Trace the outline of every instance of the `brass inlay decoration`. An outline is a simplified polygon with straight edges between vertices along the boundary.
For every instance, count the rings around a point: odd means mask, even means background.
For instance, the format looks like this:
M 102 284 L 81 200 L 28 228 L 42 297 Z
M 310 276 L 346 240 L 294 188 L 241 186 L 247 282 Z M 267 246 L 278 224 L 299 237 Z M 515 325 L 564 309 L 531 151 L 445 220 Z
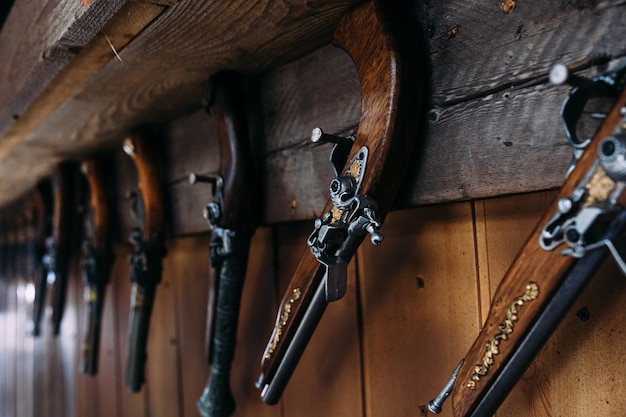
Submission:
M 280 318 L 278 322 L 275 327 L 272 340 L 269 346 L 265 355 L 265 359 L 269 359 L 274 352 L 277 346 L 280 341 L 282 334 L 282 329 L 286 324 L 289 318 L 291 311 L 293 303 L 299 299 L 302 294 L 300 288 L 294 288 L 291 297 L 287 301 L 284 306 L 283 312 L 281 313 Z
M 331 209 L 331 214 L 332 218 L 331 222 L 334 223 L 339 221 L 340 220 L 343 213 L 344 212 L 340 209 L 334 206 Z
M 539 292 L 538 284 L 534 282 L 529 282 L 524 293 L 516 298 L 507 309 L 505 320 L 498 326 L 499 333 L 489 339 L 485 346 L 485 352 L 482 360 L 482 364 L 474 366 L 474 372 L 465 386 L 473 391 L 476 387 L 478 381 L 488 373 L 490 366 L 494 364 L 494 356 L 499 354 L 499 346 L 502 340 L 506 340 L 513 331 L 514 324 L 518 319 L 518 309 L 528 302 L 537 299 Z
M 144 304 L 145 300 L 145 294 L 143 290 L 140 286 L 135 284 L 132 288 L 131 293 L 131 309 L 140 308 L 142 308 Z
M 360 175 L 361 169 L 361 162 L 357 159 L 358 160 L 354 160 L 350 166 L 347 171 L 347 174 L 351 175 L 353 178 L 358 179 Z
M 608 200 L 610 195 L 615 189 L 616 185 L 615 181 L 610 178 L 602 168 L 598 166 L 592 177 L 586 186 L 588 193 L 588 198 L 584 205 L 586 208 L 600 202 L 604 202 Z

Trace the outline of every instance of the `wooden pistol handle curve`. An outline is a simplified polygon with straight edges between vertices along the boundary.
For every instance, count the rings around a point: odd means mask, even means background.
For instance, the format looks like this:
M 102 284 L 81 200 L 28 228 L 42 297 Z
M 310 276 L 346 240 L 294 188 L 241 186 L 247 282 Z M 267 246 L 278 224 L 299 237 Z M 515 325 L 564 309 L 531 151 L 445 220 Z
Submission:
M 83 171 L 89 186 L 89 202 L 91 210 L 93 222 L 93 245 L 95 250 L 99 251 L 103 243 L 108 241 L 111 228 L 110 197 L 106 184 L 108 180 L 108 161 L 103 158 L 94 157 L 88 160 L 83 163 Z
M 134 131 L 130 136 L 130 140 L 132 144 L 132 150 L 128 153 L 133 159 L 137 171 L 138 181 L 138 188 L 141 195 L 144 213 L 143 235 L 144 241 L 149 242 L 156 235 L 163 237 L 164 227 L 164 214 L 163 207 L 164 199 L 162 189 L 162 182 L 160 170 L 159 151 L 160 144 L 155 134 L 148 127 Z
M 258 204 L 255 197 L 254 174 L 254 163 L 251 151 L 245 105 L 244 93 L 239 75 L 233 72 L 223 72 L 216 75 L 212 80 L 215 84 L 215 90 L 210 109 L 217 122 L 220 148 L 220 162 L 219 173 L 223 179 L 223 227 L 235 231 L 239 237 L 251 236 L 258 225 Z
M 70 234 L 72 196 L 71 190 L 72 186 L 72 168 L 71 164 L 61 163 L 57 167 L 52 176 L 53 200 L 52 231 L 55 245 L 65 251 L 68 249 Z
M 379 204 L 375 214 L 382 221 L 391 207 L 409 162 L 414 146 L 418 139 L 419 121 L 422 117 L 427 75 L 425 60 L 419 41 L 423 36 L 409 1 L 371 1 L 356 8 L 343 17 L 335 31 L 333 43 L 346 51 L 351 57 L 356 67 L 360 82 L 361 102 L 361 117 L 349 160 L 364 146 L 368 148 L 369 154 L 366 171 L 359 194 L 371 196 Z M 262 373 L 269 378 L 274 371 L 276 360 L 284 354 L 286 343 L 293 335 L 308 303 L 323 276 L 323 269 L 315 257 L 306 248 L 278 311 L 275 327 L 262 359 Z M 329 199 L 323 212 L 330 209 L 331 203 Z
M 610 135 L 621 120 L 619 109 L 626 104 L 626 89 L 620 96 L 613 108 L 594 135 L 585 152 L 563 185 L 554 201 L 533 231 L 495 291 L 490 309 L 483 328 L 468 352 L 460 369 L 451 395 L 453 411 L 456 417 L 465 417 L 474 410 L 500 370 L 514 353 L 522 338 L 558 289 L 569 270 L 574 266 L 576 259 L 570 256 L 562 255 L 559 248 L 552 251 L 544 251 L 538 243 L 544 227 L 557 211 L 558 199 L 569 197 L 592 166 L 598 155 L 597 146 L 602 139 Z M 623 193 L 619 203 L 623 205 L 626 201 Z M 516 315 L 514 320 L 506 320 L 512 314 Z

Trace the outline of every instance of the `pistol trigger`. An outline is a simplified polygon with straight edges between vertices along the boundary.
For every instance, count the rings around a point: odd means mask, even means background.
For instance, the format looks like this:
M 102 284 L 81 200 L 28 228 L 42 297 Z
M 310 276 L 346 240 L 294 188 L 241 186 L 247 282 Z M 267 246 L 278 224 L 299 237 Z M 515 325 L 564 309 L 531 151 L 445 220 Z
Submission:
M 326 282 L 325 286 L 326 300 L 328 302 L 336 301 L 340 299 L 345 295 L 347 288 L 347 266 L 348 264 L 339 257 L 329 257 L 321 255 L 318 260 L 321 264 L 325 266 L 326 271 L 325 272 Z

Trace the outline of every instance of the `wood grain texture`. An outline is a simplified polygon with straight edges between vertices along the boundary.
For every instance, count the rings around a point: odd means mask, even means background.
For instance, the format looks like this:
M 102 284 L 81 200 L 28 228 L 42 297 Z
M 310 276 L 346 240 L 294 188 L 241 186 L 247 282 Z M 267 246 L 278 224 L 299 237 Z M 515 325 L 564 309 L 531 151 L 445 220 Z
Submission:
M 169 120 L 198 108 L 202 84 L 212 74 L 222 69 L 232 69 L 245 72 L 259 72 L 297 58 L 329 42 L 331 33 L 340 17 L 355 1 L 329 2 L 271 2 L 267 1 L 207 2 L 196 0 L 179 3 L 171 7 L 119 53 L 122 63 L 113 56 L 98 72 L 97 76 L 84 80 L 74 92 L 37 123 L 3 141 L 0 153 L 13 161 L 33 158 L 42 146 L 58 157 L 71 157 L 113 142 L 118 143 L 125 132 L 140 124 Z M 2 195 L 9 200 L 17 196 L 5 180 Z M 42 177 L 49 168 L 42 166 L 34 177 Z M 23 174 L 22 179 L 32 184 L 32 179 Z M 1 163 L 0 168 L 7 167 L 13 163 Z M 207 34 L 206 27 L 211 27 L 213 35 Z M 38 105 L 39 101 L 35 98 L 30 107 Z M 63 133 L 69 122 L 73 127 Z M 81 52 L 75 60 L 81 60 Z M 51 163 L 45 160 L 42 165 Z
M 201 235 L 178 240 L 168 248 L 169 254 L 165 266 L 168 267 L 165 273 L 172 277 L 170 282 L 175 286 L 176 304 L 176 309 L 170 313 L 176 321 L 177 335 L 175 346 L 178 350 L 179 372 L 176 379 L 180 385 L 179 392 L 183 395 L 179 400 L 181 407 L 177 415 L 183 416 L 197 416 L 196 403 L 202 392 L 209 370 L 204 349 L 206 312 L 209 289 L 209 279 L 208 249 L 210 241 L 210 235 Z M 190 316 L 195 319 L 189 321 Z
M 366 416 L 397 415 L 425 415 L 425 405 L 440 388 L 441 381 L 446 381 L 463 354 L 463 345 L 470 343 L 478 328 L 478 301 L 471 204 L 466 202 L 457 204 L 394 212 L 390 214 L 382 230 L 386 238 L 378 248 L 364 243 L 358 252 L 359 278 L 361 305 Z M 444 409 L 444 416 L 452 416 L 450 409 Z
M 492 296 L 492 303 L 482 332 L 478 336 L 465 357 L 465 361 L 458 374 L 458 381 L 451 396 L 454 409 L 456 415 L 464 415 L 473 410 L 498 371 L 508 361 L 530 326 L 559 288 L 575 262 L 574 258 L 562 255 L 559 249 L 545 251 L 538 244 L 543 228 L 557 212 L 557 199 L 555 199 L 543 215 Z M 593 136 L 592 141 L 559 191 L 558 198 L 568 198 L 592 167 L 598 156 L 597 144 L 604 138 L 611 135 L 622 119 L 619 113 L 621 107 L 626 100 L 626 91 L 622 91 L 614 106 L 604 119 L 600 128 Z M 508 317 L 514 299 L 516 308 L 523 305 L 523 314 L 517 314 L 510 332 L 506 333 L 502 343 L 495 337 L 502 333 L 502 324 Z M 476 380 L 475 378 L 478 366 L 483 364 L 492 340 L 497 340 L 497 355 Z M 531 282 L 536 286 L 538 292 L 525 302 L 518 304 L 518 300 L 527 293 Z M 585 195 L 585 201 L 590 200 L 591 191 Z M 618 196 L 620 204 L 624 197 Z
M 267 336 L 271 330 L 272 324 L 277 303 L 277 285 L 274 272 L 276 267 L 273 241 L 274 237 L 273 230 L 269 228 L 257 228 L 251 242 L 246 278 L 242 298 L 237 334 L 237 343 L 231 371 L 231 386 L 237 407 L 232 417 L 277 417 L 283 415 L 280 407 L 270 407 L 262 402 L 259 392 L 254 383 L 258 375 L 260 360 Z
M 287 416 L 295 415 L 304 417 L 334 414 L 356 416 L 363 415 L 362 387 L 360 382 L 362 378 L 358 320 L 358 295 L 355 263 L 348 268 L 348 287 L 346 296 L 339 301 L 329 305 L 286 388 L 279 405 L 282 409 L 282 415 Z M 277 275 L 279 296 L 286 292 L 288 280 L 292 277 L 309 233 L 312 227 L 311 222 L 301 222 L 282 225 L 276 228 L 276 241 L 278 266 Z
M 612 261 L 608 260 L 576 303 L 497 412 L 498 417 L 527 415 L 542 416 L 558 415 L 581 416 L 593 413 L 608 415 L 620 414 L 626 407 L 620 396 L 612 394 L 623 385 L 623 370 L 613 362 L 616 356 L 621 354 L 623 347 L 614 337 L 624 331 L 623 324 L 614 311 L 624 295 L 622 280 L 614 279 L 620 275 Z M 528 235 L 528 231 L 541 215 L 554 196 L 554 191 L 480 202 L 483 208 L 486 221 L 483 228 L 488 244 L 486 256 L 488 263 L 482 267 L 487 269 L 492 288 L 496 288 L 501 278 Z M 592 381 L 612 381 L 609 385 Z M 607 351 L 606 346 L 613 347 Z
M 163 278 L 156 291 L 152 315 L 150 320 L 151 324 L 148 340 L 145 377 L 146 379 L 145 388 L 148 398 L 148 416 L 162 416 L 181 415 L 182 409 L 182 390 L 179 371 L 182 352 L 180 348 L 179 330 L 177 320 L 177 303 L 176 286 L 173 280 L 176 276 L 165 272 Z M 174 267 L 167 256 L 163 263 L 164 271 Z

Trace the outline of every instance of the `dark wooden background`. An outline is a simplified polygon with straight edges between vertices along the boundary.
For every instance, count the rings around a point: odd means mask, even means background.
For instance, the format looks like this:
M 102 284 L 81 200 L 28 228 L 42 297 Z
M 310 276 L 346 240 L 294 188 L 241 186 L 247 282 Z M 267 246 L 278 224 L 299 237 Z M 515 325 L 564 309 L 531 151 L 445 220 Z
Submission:
M 431 95 L 426 130 L 395 207 L 382 230 L 386 240 L 378 249 L 364 243 L 350 269 L 350 287 L 346 298 L 330 306 L 279 406 L 261 404 L 255 385 L 262 350 L 270 333 L 278 301 L 302 252 L 314 218 L 324 206 L 332 173 L 327 148 L 308 141 L 313 126 L 338 135 L 355 131 L 359 116 L 358 80 L 348 57 L 328 44 L 333 24 L 353 2 L 252 2 L 210 3 L 193 0 L 142 3 L 93 1 L 85 11 L 79 1 L 18 1 L 0 36 L 1 83 L 0 198 L 8 211 L 59 159 L 80 160 L 97 151 L 114 153 L 117 191 L 116 260 L 105 312 L 100 374 L 94 379 L 77 373 L 84 309 L 78 257 L 74 256 L 67 310 L 60 337 L 52 338 L 50 326 L 38 340 L 27 335 L 32 306 L 23 297 L 28 277 L 11 276 L 0 279 L 0 416 L 192 416 L 209 371 L 204 361 L 204 324 L 208 291 L 208 233 L 201 211 L 210 197 L 210 187 L 188 185 L 188 172 L 211 173 L 217 170 L 219 156 L 214 121 L 200 110 L 201 83 L 213 70 L 239 68 L 248 75 L 250 127 L 263 186 L 263 226 L 255 233 L 241 316 L 232 382 L 238 406 L 236 416 L 421 416 L 426 402 L 436 394 L 473 340 L 489 307 L 490 294 L 548 204 L 561 181 L 571 157 L 558 113 L 569 88 L 548 85 L 546 76 L 553 62 L 564 62 L 590 77 L 623 62 L 626 15 L 622 2 L 520 0 L 511 14 L 500 11 L 499 2 L 416 2 L 430 51 Z M 626 412 L 623 323 L 624 279 L 609 260 L 500 410 L 497 416 L 553 416 L 622 415 Z M 130 286 L 127 266 L 129 217 L 126 191 L 134 188 L 136 177 L 130 161 L 119 149 L 127 130 L 139 124 L 159 122 L 167 155 L 168 253 L 152 319 L 147 384 L 139 395 L 126 392 L 122 383 Z M 128 43 L 118 51 L 124 65 L 116 58 L 102 33 L 116 43 L 105 27 L 124 27 L 117 35 Z M 206 28 L 228 28 L 229 17 L 240 24 L 221 40 Z M 24 31 L 33 26 L 50 42 L 39 44 Z M 91 25 L 90 16 L 102 16 L 107 11 L 110 20 Z M 589 65 L 596 56 L 606 57 L 602 66 Z M 52 30 L 36 24 L 55 19 Z

